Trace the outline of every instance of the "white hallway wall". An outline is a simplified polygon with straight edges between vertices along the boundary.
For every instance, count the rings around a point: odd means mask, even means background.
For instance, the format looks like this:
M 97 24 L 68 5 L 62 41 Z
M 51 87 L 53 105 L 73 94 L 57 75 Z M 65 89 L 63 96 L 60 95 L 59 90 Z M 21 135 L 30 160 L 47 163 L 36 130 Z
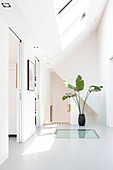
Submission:
M 39 107 L 40 111 L 40 126 L 42 126 L 45 122 L 49 122 L 50 118 L 50 107 L 52 103 L 51 98 L 51 73 L 47 69 L 41 61 L 40 63 L 40 87 L 39 91 L 40 95 L 40 109 Z
M 73 91 L 69 89 L 65 86 L 65 85 L 63 81 L 57 74 L 53 72 L 52 75 L 52 107 L 53 105 L 52 112 L 53 122 L 69 122 L 69 113 L 67 111 L 67 105 L 69 101 L 68 100 L 62 101 L 62 97 L 65 93 L 69 93 Z
M 8 28 L 2 17 L 0 15 L 0 164 L 5 160 L 8 158 Z
M 90 85 L 99 85 L 100 81 L 99 80 L 99 60 L 98 53 L 97 40 L 97 35 L 96 33 L 91 36 L 90 36 L 88 40 L 84 43 L 76 50 L 74 54 L 65 60 L 59 68 L 57 68 L 57 73 L 63 78 L 61 79 L 65 79 L 69 82 L 73 84 L 75 83 L 75 79 L 79 73 L 81 75 L 85 81 L 85 88 L 84 92 L 81 93 L 82 98 L 84 98 L 87 90 Z M 105 124 L 105 113 L 102 108 L 103 107 L 104 99 L 103 101 L 104 96 L 100 93 L 95 93 L 97 94 L 92 94 L 89 99 L 89 102 L 88 102 L 93 109 L 98 113 L 98 118 L 95 123 L 104 124 Z M 72 115 L 73 119 L 75 119 L 75 114 L 73 113 L 75 109 L 75 106 L 72 106 Z M 93 121 L 89 119 L 93 119 L 93 115 L 88 119 L 90 123 L 91 122 Z M 76 115 L 76 120 L 73 124 L 77 122 L 77 117 Z M 72 104 L 73 105 L 74 105 L 73 101 Z
M 8 142 L 8 63 L 9 55 L 8 57 L 9 51 L 8 41 L 9 35 L 9 30 L 4 18 L 0 15 L 0 77 L 2 81 L 0 84 L 0 164 L 5 160 L 8 158 L 8 149 L 9 151 Z M 23 73 L 22 80 L 22 93 L 23 91 L 22 98 L 23 121 L 22 126 L 23 127 L 22 134 L 23 132 L 22 140 L 25 141 L 35 132 L 35 116 L 34 112 L 35 108 L 34 101 L 34 92 L 27 91 L 27 59 L 34 61 L 34 53 L 32 50 L 32 46 L 29 45 L 28 42 L 24 41 L 23 45 L 22 60 L 22 75 Z M 42 63 L 41 70 L 41 80 L 40 96 L 42 96 L 40 100 L 41 102 L 40 110 L 41 118 L 41 125 L 45 122 L 46 118 L 46 114 L 49 114 L 49 108 L 51 99 L 50 96 L 50 91 L 48 91 L 48 88 L 50 88 L 51 82 L 51 74 L 47 69 Z M 16 33 L 16 28 L 15 31 Z M 21 37 L 22 39 L 22 34 Z
M 27 60 L 29 60 L 34 63 L 34 53 L 32 49 L 28 43 L 24 41 L 22 47 L 22 109 L 23 119 L 22 130 L 23 128 L 22 133 L 23 131 L 22 139 L 24 143 L 35 131 L 35 91 L 28 91 L 27 88 Z
M 35 126 L 35 91 L 28 91 L 27 88 L 27 61 L 28 59 L 34 63 L 35 63 L 35 57 L 36 55 L 38 59 L 38 53 L 37 56 L 34 52 L 33 48 L 28 42 L 24 41 L 23 40 L 22 51 L 22 112 L 23 116 L 22 129 L 23 127 L 22 134 L 23 132 L 22 139 L 24 143 L 30 136 L 32 136 L 36 129 Z M 40 112 L 39 119 L 39 125 L 42 126 L 45 122 L 49 121 L 49 117 L 51 101 L 51 74 L 49 71 L 41 61 L 40 62 L 40 83 L 39 88 L 40 103 L 39 107 Z
M 23 43 L 22 66 L 22 105 L 23 123 L 23 142 L 25 142 L 35 131 L 36 130 L 35 125 L 35 92 L 33 91 L 28 91 L 27 88 L 27 61 L 28 59 L 34 63 L 35 57 L 34 59 L 35 55 L 33 49 L 25 40 Z M 49 117 L 51 101 L 51 74 L 48 69 L 44 66 L 44 65 L 40 60 L 40 83 L 39 88 L 40 103 L 39 107 L 40 112 L 39 119 L 39 124 L 41 127 L 44 123 L 49 121 Z M 38 54 L 37 57 L 38 59 Z
M 85 81 L 85 90 L 92 84 L 99 83 L 99 73 L 98 75 L 99 67 L 99 61 L 97 53 L 97 38 L 96 34 L 94 34 L 76 50 L 74 54 L 69 57 L 57 68 L 57 72 L 62 78 L 67 80 L 67 81 L 71 83 L 75 83 L 75 78 L 76 78 L 78 74 L 82 75 Z
M 107 120 L 107 125 L 109 126 L 113 126 L 113 61 L 110 61 L 110 59 L 113 55 L 113 1 L 111 0 L 109 0 L 106 8 L 101 22 L 98 31 L 98 52 L 99 52 L 98 56 L 100 60 L 100 83 L 103 83 L 104 87 L 104 91 L 106 102 L 107 108 L 106 106 Z

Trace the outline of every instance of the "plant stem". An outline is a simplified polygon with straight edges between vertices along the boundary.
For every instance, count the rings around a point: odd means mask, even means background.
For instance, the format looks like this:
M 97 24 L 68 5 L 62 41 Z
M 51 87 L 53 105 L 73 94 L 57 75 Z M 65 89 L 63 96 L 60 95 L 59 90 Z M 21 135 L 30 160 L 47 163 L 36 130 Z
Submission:
M 72 97 L 76 104 L 78 108 L 80 114 L 79 102 L 78 104 L 77 100 L 78 100 L 76 97 L 76 101 L 74 97 Z
M 78 108 L 78 104 L 74 97 L 72 97 L 75 102 Z
M 86 96 L 85 101 L 84 99 L 83 107 L 82 114 L 84 114 L 85 105 L 88 98 L 91 92 L 88 90 Z
M 80 103 L 77 97 L 77 95 L 75 96 L 76 98 L 76 100 L 78 104 L 79 114 L 81 114 Z M 75 94 L 76 94 L 76 93 L 75 92 Z
M 80 99 L 80 91 L 78 95 L 79 95 L 79 103 L 80 113 L 81 115 L 81 110 Z

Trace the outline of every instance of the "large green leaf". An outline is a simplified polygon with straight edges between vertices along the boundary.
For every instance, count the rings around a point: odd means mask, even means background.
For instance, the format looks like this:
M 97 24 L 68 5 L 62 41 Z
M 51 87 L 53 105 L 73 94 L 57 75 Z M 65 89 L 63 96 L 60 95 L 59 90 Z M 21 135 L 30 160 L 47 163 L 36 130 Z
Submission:
M 78 91 L 78 92 L 83 90 L 84 88 L 84 81 L 80 75 L 78 75 L 76 81 L 76 91 Z
M 66 86 L 67 87 L 74 90 L 75 91 L 76 91 L 76 87 L 70 84 L 66 81 L 64 79 L 64 82 Z
M 89 87 L 90 92 L 97 92 L 102 91 L 100 90 L 104 87 L 102 86 L 97 86 L 93 85 Z
M 68 98 L 76 96 L 76 94 L 69 93 L 65 93 L 65 94 L 62 98 L 62 100 L 64 100 Z

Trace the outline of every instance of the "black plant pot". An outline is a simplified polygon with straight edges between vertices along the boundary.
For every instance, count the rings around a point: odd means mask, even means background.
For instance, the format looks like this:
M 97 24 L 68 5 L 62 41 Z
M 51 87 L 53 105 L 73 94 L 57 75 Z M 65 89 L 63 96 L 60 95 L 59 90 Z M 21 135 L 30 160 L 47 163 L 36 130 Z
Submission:
M 85 114 L 79 114 L 78 120 L 79 126 L 85 126 L 86 119 L 85 118 Z

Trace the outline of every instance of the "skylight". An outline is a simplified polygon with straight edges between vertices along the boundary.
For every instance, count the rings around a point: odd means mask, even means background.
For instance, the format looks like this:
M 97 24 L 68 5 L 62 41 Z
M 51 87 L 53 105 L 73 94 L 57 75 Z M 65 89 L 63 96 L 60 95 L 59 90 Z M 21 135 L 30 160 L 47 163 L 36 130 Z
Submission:
M 69 29 L 68 29 L 60 36 L 60 40 L 62 49 L 63 50 L 70 44 L 71 44 L 72 41 L 85 29 L 86 23 L 86 19 L 85 17 L 82 21 L 80 16 L 72 25 L 70 25 Z
M 58 1 L 58 8 L 57 6 L 58 10 L 58 14 L 62 16 L 70 10 L 79 0 L 61 0 L 63 1 Z
M 89 0 L 54 0 L 55 4 L 56 15 L 58 27 L 58 30 L 61 44 L 63 51 L 84 29 L 86 24 L 87 18 L 87 14 L 89 2 Z

